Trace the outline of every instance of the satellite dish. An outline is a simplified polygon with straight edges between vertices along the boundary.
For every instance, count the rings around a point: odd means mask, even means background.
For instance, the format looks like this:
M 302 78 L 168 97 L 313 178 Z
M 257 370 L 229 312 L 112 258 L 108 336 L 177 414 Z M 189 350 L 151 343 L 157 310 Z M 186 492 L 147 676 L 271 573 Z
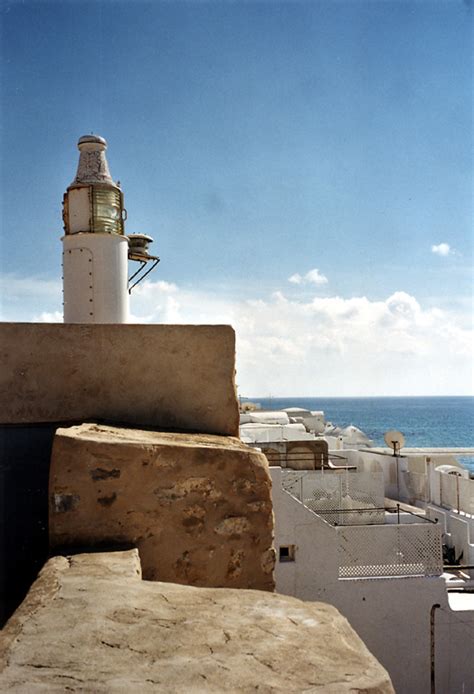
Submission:
M 388 447 L 393 448 L 393 455 L 396 456 L 400 454 L 400 449 L 404 446 L 405 442 L 405 438 L 403 434 L 396 430 L 388 430 L 384 436 L 384 440 Z

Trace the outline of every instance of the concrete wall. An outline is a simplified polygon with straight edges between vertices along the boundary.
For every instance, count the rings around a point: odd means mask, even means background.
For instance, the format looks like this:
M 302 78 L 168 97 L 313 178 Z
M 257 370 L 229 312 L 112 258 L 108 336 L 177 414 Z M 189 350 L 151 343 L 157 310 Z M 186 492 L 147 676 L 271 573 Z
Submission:
M 11 424 L 66 421 L 106 420 L 143 426 L 166 427 L 226 435 L 238 435 L 238 406 L 234 381 L 235 359 L 235 335 L 231 326 L 108 325 L 38 324 L 2 323 L 0 329 L 0 424 Z
M 471 605 L 471 609 L 454 610 L 441 603 L 439 608 L 434 613 L 435 665 L 435 676 L 436 692 L 443 693 L 463 693 L 474 692 L 474 660 L 473 656 L 474 630 L 474 611 L 472 607 L 474 603 L 474 598 L 472 594 L 466 596 Z
M 448 547 L 455 549 L 455 559 L 464 565 L 474 565 L 474 544 L 470 541 L 474 536 L 474 519 L 467 517 L 460 517 L 454 512 L 450 512 L 434 505 L 427 504 L 427 513 L 429 518 L 438 520 L 441 525 L 444 536 L 444 540 Z M 467 570 L 473 579 L 474 577 L 474 569 Z
M 430 611 L 433 604 L 441 605 L 437 615 L 435 669 L 437 692 L 474 692 L 474 662 L 470 655 L 474 612 L 453 612 L 449 607 L 444 578 L 339 579 L 337 541 L 335 529 L 282 489 L 280 468 L 270 468 L 273 483 L 272 492 L 275 517 L 275 544 L 277 559 L 275 570 L 276 591 L 306 600 L 322 600 L 336 606 L 349 621 L 371 651 L 388 671 L 397 692 L 424 694 L 430 693 Z M 294 547 L 294 561 L 279 562 L 279 549 L 281 545 Z
M 385 496 L 392 499 L 397 499 L 409 503 L 413 501 L 411 492 L 406 485 L 406 478 L 404 473 L 408 471 L 408 458 L 402 455 L 395 457 L 390 454 L 383 454 L 371 453 L 367 451 L 359 452 L 361 462 L 366 466 L 370 466 L 372 464 L 376 464 L 380 466 L 384 474 L 385 488 Z

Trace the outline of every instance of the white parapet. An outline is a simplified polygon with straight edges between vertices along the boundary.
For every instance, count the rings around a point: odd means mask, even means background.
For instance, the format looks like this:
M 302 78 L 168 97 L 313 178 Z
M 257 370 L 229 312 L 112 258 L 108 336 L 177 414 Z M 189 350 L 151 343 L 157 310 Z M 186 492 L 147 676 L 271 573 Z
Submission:
M 65 235 L 62 239 L 63 245 L 63 269 L 64 323 L 127 323 L 129 318 L 128 271 L 128 241 L 126 237 L 117 234 L 103 233 L 78 233 Z

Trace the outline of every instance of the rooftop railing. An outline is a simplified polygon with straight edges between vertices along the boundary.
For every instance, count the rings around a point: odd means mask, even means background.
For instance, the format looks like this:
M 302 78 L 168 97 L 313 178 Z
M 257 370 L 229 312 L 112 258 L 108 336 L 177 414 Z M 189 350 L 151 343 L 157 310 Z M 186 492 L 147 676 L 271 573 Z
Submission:
M 462 477 L 455 474 L 448 474 L 435 471 L 432 479 L 431 500 L 434 503 L 445 508 L 454 510 L 467 515 L 474 516 L 474 480 Z
M 349 470 L 339 472 L 331 471 L 308 471 L 282 470 L 282 487 L 302 502 L 307 508 L 320 515 L 328 522 L 333 525 L 341 525 L 383 523 L 385 511 L 383 507 L 384 497 L 383 472 L 374 473 L 360 472 Z
M 339 571 L 339 579 L 382 578 L 408 576 L 440 576 L 443 571 L 441 529 L 437 524 L 427 523 L 426 524 L 394 525 L 377 525 L 337 527 Z
M 441 472 L 434 470 L 431 474 L 409 471 L 402 472 L 406 488 L 413 503 L 418 500 L 427 503 L 432 503 L 438 506 L 474 517 L 474 480 L 463 477 L 458 474 Z
M 415 522 L 437 524 L 438 520 L 429 518 L 423 514 L 414 512 L 403 506 L 399 502 L 394 506 L 390 506 L 363 508 L 339 508 L 328 510 L 316 510 L 315 512 L 323 517 L 334 526 L 357 525 L 365 524 L 368 515 L 377 514 L 377 519 L 382 519 L 380 523 L 384 523 L 385 514 L 396 514 L 396 524 L 412 524 Z M 358 522 L 354 522 L 353 516 L 360 514 L 362 520 Z M 311 508 L 310 504 L 311 500 L 304 500 L 305 505 Z M 371 524 L 378 523 L 375 519 Z M 410 521 L 406 520 L 409 515 Z

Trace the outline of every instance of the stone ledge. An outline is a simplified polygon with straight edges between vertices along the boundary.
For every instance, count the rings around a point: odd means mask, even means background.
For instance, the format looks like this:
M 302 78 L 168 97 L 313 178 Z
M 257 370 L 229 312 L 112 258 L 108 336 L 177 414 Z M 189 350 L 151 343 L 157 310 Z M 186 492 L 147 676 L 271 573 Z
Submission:
M 145 579 L 167 581 L 202 586 L 274 590 L 273 512 L 271 498 L 271 481 L 265 456 L 243 444 L 237 438 L 197 434 L 182 434 L 147 431 L 93 424 L 57 429 L 53 447 L 50 474 L 50 509 L 49 518 L 50 546 L 68 552 L 68 548 L 138 547 Z
M 97 419 L 134 425 L 180 429 L 238 436 L 239 416 L 235 382 L 235 332 L 229 325 L 101 325 L 22 323 L 0 323 L 0 423 L 7 424 L 83 421 Z
M 338 611 L 323 603 L 305 603 L 297 599 L 259 591 L 198 588 L 167 583 L 142 582 L 136 572 L 137 552 L 75 556 L 71 561 L 56 557 L 47 563 L 22 606 L 6 626 L 2 636 L 16 619 L 18 626 L 15 639 L 0 638 L 0 660 L 4 664 L 0 679 L 0 690 L 12 692 L 61 692 L 68 691 L 169 693 L 192 692 L 263 692 L 314 692 L 322 694 L 340 694 L 357 691 L 369 694 L 394 694 L 389 677 Z M 31 594 L 36 592 L 37 597 L 31 602 Z

